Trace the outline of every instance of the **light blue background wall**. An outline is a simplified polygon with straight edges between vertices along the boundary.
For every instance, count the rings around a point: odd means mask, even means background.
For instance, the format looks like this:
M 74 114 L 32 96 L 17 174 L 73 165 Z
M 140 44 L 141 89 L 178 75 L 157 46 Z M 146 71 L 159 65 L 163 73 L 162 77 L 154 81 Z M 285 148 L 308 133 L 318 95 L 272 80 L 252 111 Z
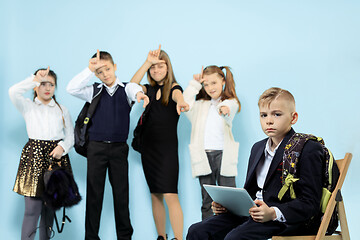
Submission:
M 243 0 L 223 1 L 135 1 L 0 1 L 1 49 L 0 66 L 1 78 L 0 102 L 1 110 L 0 125 L 2 126 L 0 144 L 1 148 L 0 199 L 0 239 L 19 239 L 24 206 L 22 197 L 12 192 L 21 150 L 27 140 L 27 136 L 23 119 L 10 102 L 7 91 L 10 86 L 24 79 L 40 67 L 50 66 L 58 74 L 59 84 L 56 94 L 61 103 L 68 107 L 74 120 L 84 103 L 66 93 L 65 88 L 70 79 L 87 66 L 90 56 L 98 49 L 110 51 L 118 65 L 117 77 L 127 82 L 145 60 L 149 50 L 157 48 L 160 42 L 171 58 L 177 80 L 185 88 L 193 74 L 199 72 L 202 65 L 231 65 L 236 81 L 236 88 L 243 109 L 234 120 L 233 134 L 240 145 L 237 185 L 243 186 L 249 152 L 253 143 L 265 137 L 261 130 L 258 118 L 257 99 L 264 90 L 272 86 L 277 86 L 290 90 L 295 97 L 300 118 L 294 130 L 322 136 L 337 158 L 342 158 L 347 151 L 354 155 L 343 190 L 349 226 L 352 239 L 360 239 L 358 224 L 359 209 L 357 203 L 360 197 L 359 188 L 360 150 L 359 129 L 360 47 L 360 5 L 359 1 L 284 1 L 247 1 Z M 156 233 L 152 218 L 150 197 L 143 173 L 139 154 L 131 150 L 129 155 L 130 201 L 131 218 L 134 229 L 133 239 L 156 239 Z M 200 219 L 200 190 L 197 179 L 192 179 L 188 147 L 190 132 L 190 122 L 182 115 L 179 124 L 179 145 L 180 161 L 179 194 L 184 214 L 184 235 L 189 226 Z M 84 223 L 85 201 L 79 204 L 68 211 L 73 223 L 66 224 L 64 232 L 54 239 L 84 239 Z M 107 183 L 102 216 L 100 235 L 103 239 L 115 239 L 115 229 L 111 188 Z M 74 172 L 81 192 L 85 198 L 86 170 L 86 161 L 72 150 L 70 154 Z M 132 131 L 142 110 L 140 105 L 136 105 L 131 113 L 130 140 Z M 167 232 L 173 237 L 168 223 Z

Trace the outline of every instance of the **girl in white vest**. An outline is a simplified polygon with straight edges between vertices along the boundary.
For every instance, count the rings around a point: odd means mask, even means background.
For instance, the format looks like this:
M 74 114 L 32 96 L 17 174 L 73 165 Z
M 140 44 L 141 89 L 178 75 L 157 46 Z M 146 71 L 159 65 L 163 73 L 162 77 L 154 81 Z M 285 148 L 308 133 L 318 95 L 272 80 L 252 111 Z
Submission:
M 184 92 L 184 99 L 189 105 L 190 110 L 185 113 L 191 122 L 192 126 L 190 145 L 189 146 L 191 158 L 192 174 L 193 177 L 198 177 L 201 186 L 202 198 L 202 204 L 201 211 L 203 220 L 213 215 L 211 208 L 212 199 L 203 187 L 203 184 L 217 185 L 224 186 L 235 187 L 235 177 L 237 174 L 238 153 L 239 143 L 234 141 L 232 130 L 232 122 L 236 113 L 240 111 L 241 106 L 235 91 L 235 83 L 229 67 L 209 66 L 202 70 L 200 74 L 195 74 Z M 222 71 L 226 69 L 226 74 Z

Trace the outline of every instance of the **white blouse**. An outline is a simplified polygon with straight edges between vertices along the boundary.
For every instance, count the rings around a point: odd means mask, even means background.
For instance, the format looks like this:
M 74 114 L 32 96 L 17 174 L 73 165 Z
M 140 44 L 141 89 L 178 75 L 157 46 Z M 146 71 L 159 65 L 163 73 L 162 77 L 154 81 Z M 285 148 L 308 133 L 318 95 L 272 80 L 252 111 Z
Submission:
M 41 84 L 32 80 L 36 77 L 33 75 L 12 86 L 9 90 L 9 95 L 12 102 L 24 117 L 28 136 L 30 139 L 45 140 L 62 140 L 58 143 L 64 150 L 63 155 L 67 154 L 74 144 L 74 130 L 70 114 L 67 109 L 62 104 L 60 109 L 53 99 L 45 106 L 37 97 L 34 101 L 23 96 L 24 93 Z
M 204 148 L 207 150 L 223 150 L 224 146 L 224 121 L 222 116 L 220 116 L 218 109 L 218 105 L 220 102 L 220 98 L 216 100 L 212 99 L 211 98 L 211 103 L 206 121 L 204 137 Z

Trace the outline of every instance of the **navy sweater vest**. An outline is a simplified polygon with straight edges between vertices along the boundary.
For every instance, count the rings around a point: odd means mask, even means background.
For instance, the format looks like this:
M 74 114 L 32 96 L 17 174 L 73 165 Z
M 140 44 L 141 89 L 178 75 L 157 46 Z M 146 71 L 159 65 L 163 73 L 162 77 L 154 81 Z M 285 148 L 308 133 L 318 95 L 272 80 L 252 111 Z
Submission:
M 131 106 L 129 104 L 124 87 L 118 86 L 118 88 L 111 97 L 104 86 L 100 94 L 102 94 L 99 102 L 93 115 L 91 119 L 91 124 L 88 130 L 89 141 L 99 141 L 122 142 L 126 142 L 128 137 L 129 129 L 129 122 Z

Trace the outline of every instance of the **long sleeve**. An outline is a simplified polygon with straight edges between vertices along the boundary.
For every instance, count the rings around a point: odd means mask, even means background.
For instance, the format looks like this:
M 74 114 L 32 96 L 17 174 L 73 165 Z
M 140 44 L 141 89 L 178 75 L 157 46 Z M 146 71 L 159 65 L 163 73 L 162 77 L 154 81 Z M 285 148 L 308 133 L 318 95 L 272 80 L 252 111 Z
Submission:
M 236 99 L 232 98 L 234 99 L 227 99 L 221 102 L 217 107 L 218 111 L 219 111 L 222 106 L 226 106 L 229 107 L 230 111 L 230 112 L 229 116 L 223 116 L 224 119 L 227 125 L 232 126 L 232 122 L 234 117 L 238 110 L 239 106 L 239 105 Z
M 139 85 L 135 83 L 134 83 L 131 82 L 126 84 L 125 91 L 129 100 L 131 101 L 129 102 L 136 102 L 137 98 L 136 100 L 136 95 L 138 92 L 142 92 L 142 87 Z
M 9 96 L 11 101 L 22 115 L 27 108 L 26 106 L 30 104 L 31 104 L 31 100 L 24 97 L 23 94 L 32 89 L 40 85 L 38 82 L 33 81 L 33 80 L 35 76 L 33 75 L 9 88 Z
M 187 87 L 183 93 L 184 98 L 185 102 L 189 104 L 189 111 L 187 112 L 185 112 L 185 114 L 191 121 L 193 114 L 193 108 L 196 100 L 195 99 L 196 95 L 198 94 L 202 87 L 201 83 L 200 83 L 194 79 L 189 82 L 189 86 Z
M 70 114 L 68 110 L 63 106 L 61 106 L 61 107 L 63 111 L 63 115 L 65 123 L 65 129 L 64 127 L 65 136 L 62 141 L 61 141 L 57 144 L 60 145 L 64 150 L 64 151 L 63 155 L 67 154 L 71 148 L 74 144 L 74 129 Z
M 68 93 L 74 96 L 86 101 L 87 102 L 91 102 L 93 95 L 93 86 L 88 84 L 92 77 L 96 76 L 95 75 L 89 68 L 86 68 L 72 79 L 68 84 L 66 89 Z

